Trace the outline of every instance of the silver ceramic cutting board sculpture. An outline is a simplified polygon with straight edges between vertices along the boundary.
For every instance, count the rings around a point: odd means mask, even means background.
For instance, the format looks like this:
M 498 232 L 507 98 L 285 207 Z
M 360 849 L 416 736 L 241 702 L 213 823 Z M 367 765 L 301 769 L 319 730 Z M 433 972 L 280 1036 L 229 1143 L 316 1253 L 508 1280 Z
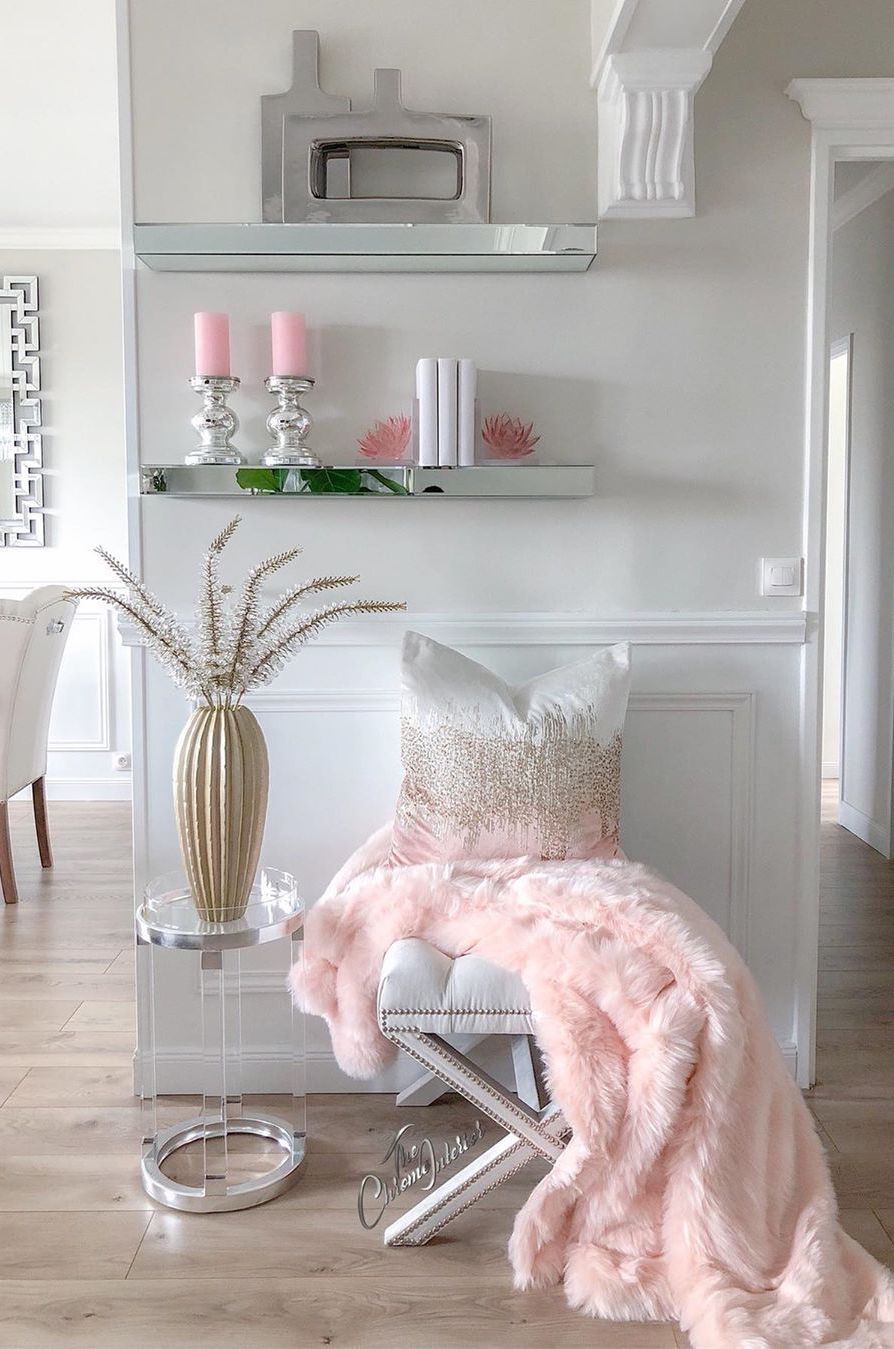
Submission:
M 491 120 L 488 116 L 448 115 L 409 110 L 401 102 L 401 71 L 380 68 L 374 72 L 374 98 L 370 107 L 351 110 L 351 100 L 325 93 L 319 86 L 319 33 L 305 30 L 293 33 L 293 86 L 287 93 L 262 97 L 262 178 L 263 218 L 265 222 L 368 223 L 488 223 L 490 216 Z M 351 195 L 351 156 L 375 150 L 426 152 L 446 159 L 452 171 L 451 191 L 442 195 Z

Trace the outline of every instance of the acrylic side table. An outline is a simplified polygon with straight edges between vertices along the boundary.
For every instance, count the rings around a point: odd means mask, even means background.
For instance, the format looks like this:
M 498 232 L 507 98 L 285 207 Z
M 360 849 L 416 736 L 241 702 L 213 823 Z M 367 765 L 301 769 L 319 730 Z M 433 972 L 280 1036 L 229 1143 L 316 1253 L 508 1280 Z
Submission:
M 241 951 L 271 942 L 288 940 L 292 964 L 302 958 L 303 909 L 293 876 L 267 868 L 258 873 L 244 918 L 228 922 L 207 922 L 199 916 L 183 878 L 175 874 L 157 879 L 147 887 L 136 917 L 137 958 L 140 968 L 138 1003 L 143 1141 L 141 1168 L 144 1188 L 151 1197 L 170 1207 L 195 1212 L 220 1212 L 253 1207 L 279 1195 L 294 1183 L 305 1159 L 304 1018 L 290 1009 L 292 1060 L 287 1066 L 290 1079 L 285 1114 L 243 1110 L 242 1063 Z M 157 954 L 162 948 L 198 954 L 200 989 L 202 1050 L 196 1070 L 200 1110 L 184 1120 L 161 1128 L 156 1068 Z M 278 1165 L 240 1181 L 234 1168 L 241 1153 L 233 1144 L 239 1135 L 253 1136 L 280 1149 Z M 201 1182 L 195 1185 L 172 1179 L 161 1169 L 173 1153 L 197 1143 Z M 283 997 L 288 997 L 283 976 Z

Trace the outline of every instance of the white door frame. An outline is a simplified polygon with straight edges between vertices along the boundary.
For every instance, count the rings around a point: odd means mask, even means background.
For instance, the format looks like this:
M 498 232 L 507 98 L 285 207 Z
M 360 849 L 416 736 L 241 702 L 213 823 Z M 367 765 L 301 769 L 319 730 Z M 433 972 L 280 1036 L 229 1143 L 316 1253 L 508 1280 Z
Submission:
M 894 159 L 894 78 L 810 79 L 794 79 L 786 91 L 812 125 L 810 210 L 807 290 L 805 478 L 803 548 L 806 564 L 805 603 L 808 635 L 802 652 L 800 723 L 800 870 L 797 906 L 798 940 L 794 1037 L 797 1043 L 800 1085 L 809 1085 L 815 1078 L 816 993 L 819 914 L 819 838 L 821 787 L 823 612 L 825 553 L 826 453 L 828 389 L 829 301 L 834 165 L 841 160 Z

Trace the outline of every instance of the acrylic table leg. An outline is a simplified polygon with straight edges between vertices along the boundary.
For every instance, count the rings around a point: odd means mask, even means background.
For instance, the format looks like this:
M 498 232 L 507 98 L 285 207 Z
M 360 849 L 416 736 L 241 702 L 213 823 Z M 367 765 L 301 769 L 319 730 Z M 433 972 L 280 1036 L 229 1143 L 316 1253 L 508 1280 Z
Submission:
M 294 1155 L 303 1155 L 306 1141 L 306 1085 L 305 1016 L 291 1003 L 292 1080 L 291 1084 L 292 1100 L 291 1118 L 293 1133 L 293 1145 Z M 303 965 L 303 930 L 299 929 L 291 935 L 290 950 L 292 965 Z
M 223 953 L 217 949 L 201 953 L 201 993 L 203 1048 L 202 1114 L 203 1134 L 204 1192 L 206 1196 L 226 1194 L 227 1184 L 226 1088 L 226 1027 Z
M 227 1122 L 241 1118 L 243 1111 L 241 975 L 241 952 L 237 949 L 224 955 L 224 986 L 223 991 L 224 1013 L 224 1069 L 225 1115 Z
M 153 1146 L 155 1137 L 158 1131 L 154 1000 L 155 996 L 154 979 L 154 947 L 137 935 L 136 948 L 137 1036 L 137 1058 L 140 1092 L 142 1139 L 144 1152 Z

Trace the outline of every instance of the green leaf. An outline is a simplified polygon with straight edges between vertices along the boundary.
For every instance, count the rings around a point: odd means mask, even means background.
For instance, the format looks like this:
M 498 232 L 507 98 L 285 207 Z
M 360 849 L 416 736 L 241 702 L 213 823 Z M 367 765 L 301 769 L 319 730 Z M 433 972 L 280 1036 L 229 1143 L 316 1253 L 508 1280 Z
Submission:
M 368 477 L 381 484 L 388 491 L 400 495 L 409 495 L 407 488 L 400 482 L 389 478 L 380 471 L 371 469 L 365 471 Z
M 360 469 L 334 469 L 325 468 L 303 469 L 299 471 L 301 480 L 311 494 L 359 494 L 362 487 L 362 474 Z
M 282 493 L 285 485 L 289 470 L 284 468 L 246 467 L 237 470 L 236 479 L 238 486 L 242 489 L 265 493 Z

